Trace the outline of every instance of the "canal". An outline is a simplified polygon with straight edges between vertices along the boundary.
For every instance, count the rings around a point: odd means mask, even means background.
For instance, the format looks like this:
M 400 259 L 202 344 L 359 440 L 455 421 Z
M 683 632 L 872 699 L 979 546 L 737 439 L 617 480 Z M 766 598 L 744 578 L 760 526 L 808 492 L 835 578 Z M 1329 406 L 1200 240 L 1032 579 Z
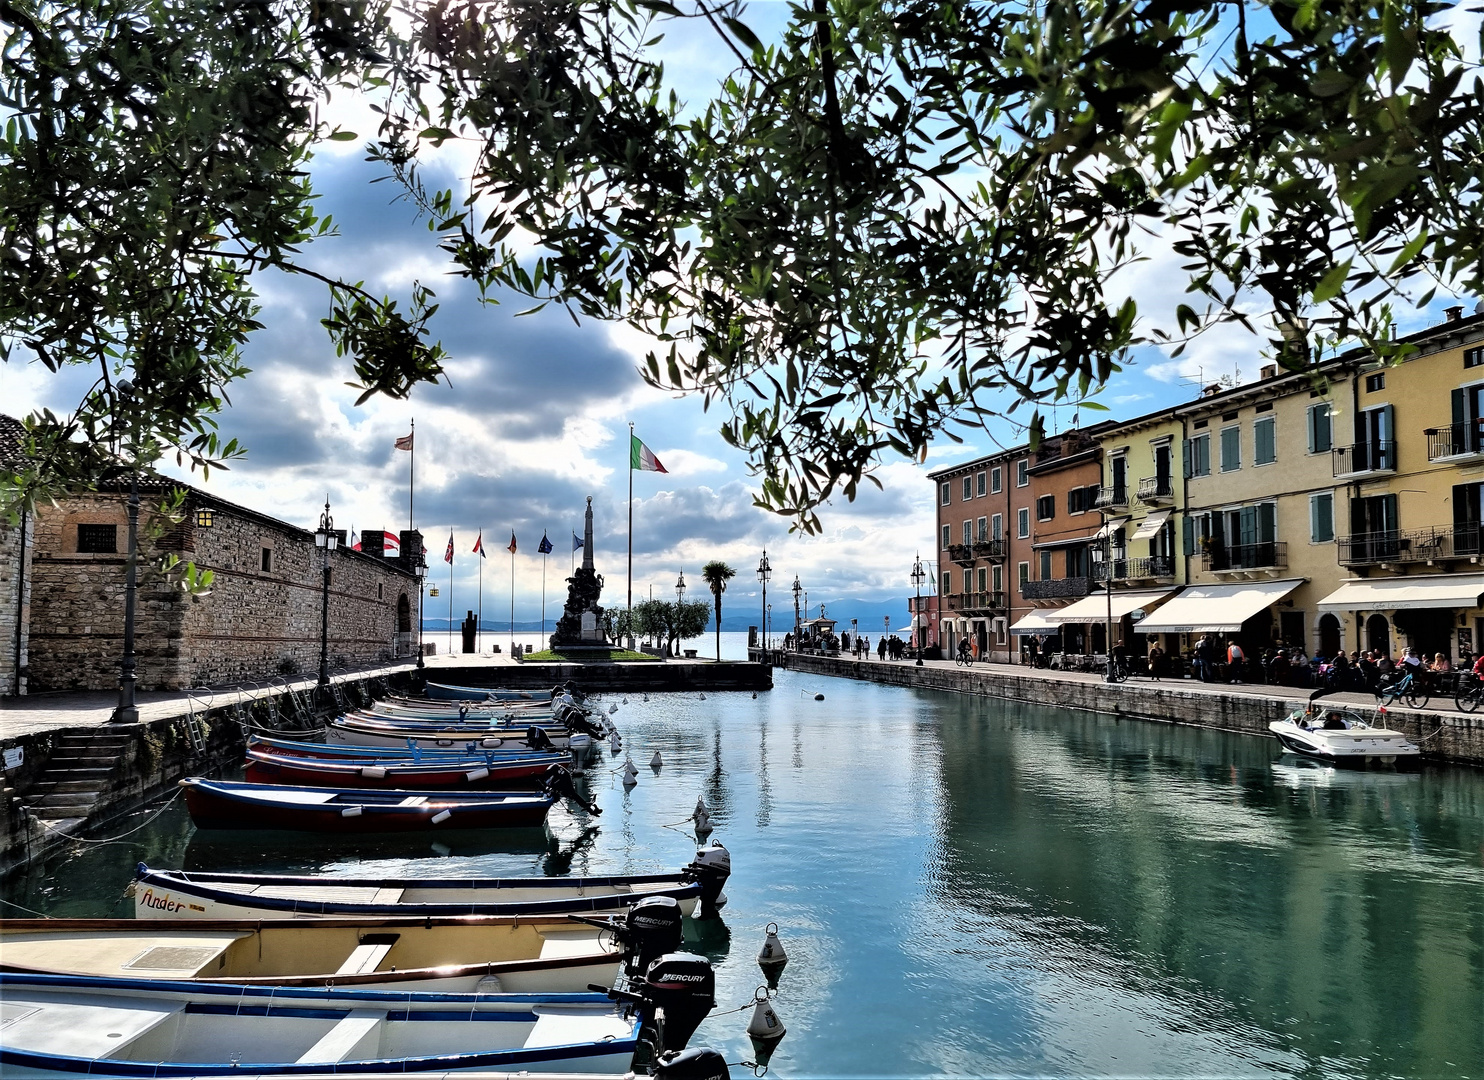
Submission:
M 641 778 L 626 792 L 613 759 L 589 781 L 605 813 L 594 820 L 555 810 L 546 834 L 385 841 L 195 833 L 178 802 L 120 842 L 94 845 L 4 884 L 7 902 L 57 915 L 128 914 L 123 892 L 136 861 L 206 869 L 442 874 L 596 873 L 675 868 L 694 848 L 684 821 L 702 795 L 735 862 L 723 919 L 690 927 L 691 946 L 717 963 L 719 1008 L 697 1036 L 737 1061 L 751 1056 L 743 1007 L 761 980 L 755 961 L 766 923 L 777 922 L 790 959 L 774 1003 L 789 1031 L 770 1062 L 775 1077 L 1042 1076 L 1484 1076 L 1484 774 L 1463 769 L 1352 773 L 1281 758 L 1274 743 L 1247 737 L 781 672 L 769 694 L 657 695 L 620 704 L 614 716 Z M 155 808 L 107 828 L 110 835 L 144 824 Z

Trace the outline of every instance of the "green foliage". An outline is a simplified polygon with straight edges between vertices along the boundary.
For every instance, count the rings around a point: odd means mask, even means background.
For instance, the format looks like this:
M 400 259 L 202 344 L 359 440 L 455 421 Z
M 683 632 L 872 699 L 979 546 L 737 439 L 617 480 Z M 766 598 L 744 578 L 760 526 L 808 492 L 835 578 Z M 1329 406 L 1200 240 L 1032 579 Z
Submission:
M 657 341 L 643 368 L 649 381 L 724 405 L 723 436 L 747 452 L 759 479 L 758 503 L 816 528 L 813 508 L 839 490 L 850 498 L 886 455 L 924 456 L 931 438 L 1018 408 L 1034 442 L 1042 403 L 1094 395 L 1134 346 L 1157 341 L 1178 352 L 1194 333 L 1260 311 L 1281 329 L 1269 346 L 1287 367 L 1303 366 L 1318 348 L 1359 341 L 1388 356 L 1392 305 L 1419 285 L 1484 290 L 1484 200 L 1480 199 L 1484 85 L 1438 22 L 1451 5 L 1425 0 L 1116 3 L 1084 0 L 949 5 L 905 0 L 796 1 L 781 37 L 765 44 L 740 22 L 740 5 L 443 0 L 413 9 L 414 33 L 392 55 L 392 93 L 376 152 L 412 190 L 452 258 L 488 293 L 502 287 L 597 318 L 625 320 Z M 670 19 L 706 18 L 738 63 L 712 97 L 681 108 L 654 49 Z M 1145 232 L 1159 232 L 1185 261 L 1171 291 L 1172 325 L 1151 324 L 1112 278 L 1142 256 Z M 480 153 L 467 191 L 423 191 L 418 144 L 463 138 Z
M 681 641 L 701 635 L 706 627 L 711 606 L 703 601 L 684 601 L 669 602 L 664 600 L 644 599 L 635 604 L 632 610 L 634 635 L 665 643 L 672 653 L 676 651 Z
M 710 561 L 702 568 L 702 576 L 713 595 L 715 610 L 716 658 L 720 662 L 720 632 L 722 613 L 722 595 L 727 586 L 727 582 L 735 576 L 735 570 L 722 561 Z

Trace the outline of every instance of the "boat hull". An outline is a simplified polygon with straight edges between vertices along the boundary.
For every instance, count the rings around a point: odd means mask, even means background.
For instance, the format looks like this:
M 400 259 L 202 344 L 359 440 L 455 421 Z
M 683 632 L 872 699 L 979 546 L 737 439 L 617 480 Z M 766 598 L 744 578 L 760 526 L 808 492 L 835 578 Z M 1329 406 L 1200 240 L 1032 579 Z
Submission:
M 499 764 L 468 763 L 444 766 L 425 763 L 343 763 L 322 759 L 300 758 L 249 751 L 243 776 L 250 783 L 289 785 L 327 786 L 364 789 L 463 790 L 499 790 L 507 788 L 539 788 L 551 766 L 566 764 L 565 756 L 551 756 Z
M 180 782 L 192 821 L 201 829 L 255 829 L 347 833 L 404 832 L 529 827 L 542 825 L 553 800 L 538 793 L 407 791 L 297 787 L 216 782 L 191 778 Z M 313 801 L 306 794 L 327 794 L 331 797 Z
M 326 743 L 366 747 L 383 747 L 441 749 L 461 748 L 470 754 L 486 750 L 531 750 L 524 729 L 507 728 L 414 730 L 385 726 L 371 726 L 337 721 L 325 729 Z M 555 750 L 569 749 L 570 737 L 565 733 L 547 733 Z
M 1367 765 L 1392 765 L 1414 760 L 1420 756 L 1420 748 L 1406 740 L 1399 732 L 1377 728 L 1363 728 L 1356 730 L 1309 730 L 1289 720 L 1270 723 L 1269 730 L 1285 750 L 1292 753 L 1331 764 L 1363 767 Z

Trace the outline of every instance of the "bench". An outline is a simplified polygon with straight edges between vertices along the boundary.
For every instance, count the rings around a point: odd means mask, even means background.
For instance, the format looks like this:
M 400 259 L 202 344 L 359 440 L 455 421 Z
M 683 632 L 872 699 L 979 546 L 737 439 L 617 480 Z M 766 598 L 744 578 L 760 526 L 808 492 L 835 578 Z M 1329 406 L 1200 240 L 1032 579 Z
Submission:
M 372 936 L 358 945 L 336 971 L 335 975 L 358 975 L 376 971 L 400 936 L 392 933 Z
M 349 1058 L 352 1060 L 379 1057 L 379 1026 L 386 1018 L 386 1012 L 359 1009 L 351 1011 L 344 1017 L 297 1060 L 296 1064 L 325 1064 L 338 1063 Z

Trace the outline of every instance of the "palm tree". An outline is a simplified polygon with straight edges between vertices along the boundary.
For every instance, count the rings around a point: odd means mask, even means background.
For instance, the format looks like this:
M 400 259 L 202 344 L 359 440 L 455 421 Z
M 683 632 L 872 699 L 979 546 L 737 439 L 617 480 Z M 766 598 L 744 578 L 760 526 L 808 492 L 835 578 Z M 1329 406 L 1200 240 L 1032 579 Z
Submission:
M 723 561 L 711 561 L 703 567 L 702 576 L 713 594 L 716 614 L 716 660 L 720 661 L 720 630 L 722 603 L 722 594 L 725 590 L 727 581 L 734 577 L 736 572 Z

